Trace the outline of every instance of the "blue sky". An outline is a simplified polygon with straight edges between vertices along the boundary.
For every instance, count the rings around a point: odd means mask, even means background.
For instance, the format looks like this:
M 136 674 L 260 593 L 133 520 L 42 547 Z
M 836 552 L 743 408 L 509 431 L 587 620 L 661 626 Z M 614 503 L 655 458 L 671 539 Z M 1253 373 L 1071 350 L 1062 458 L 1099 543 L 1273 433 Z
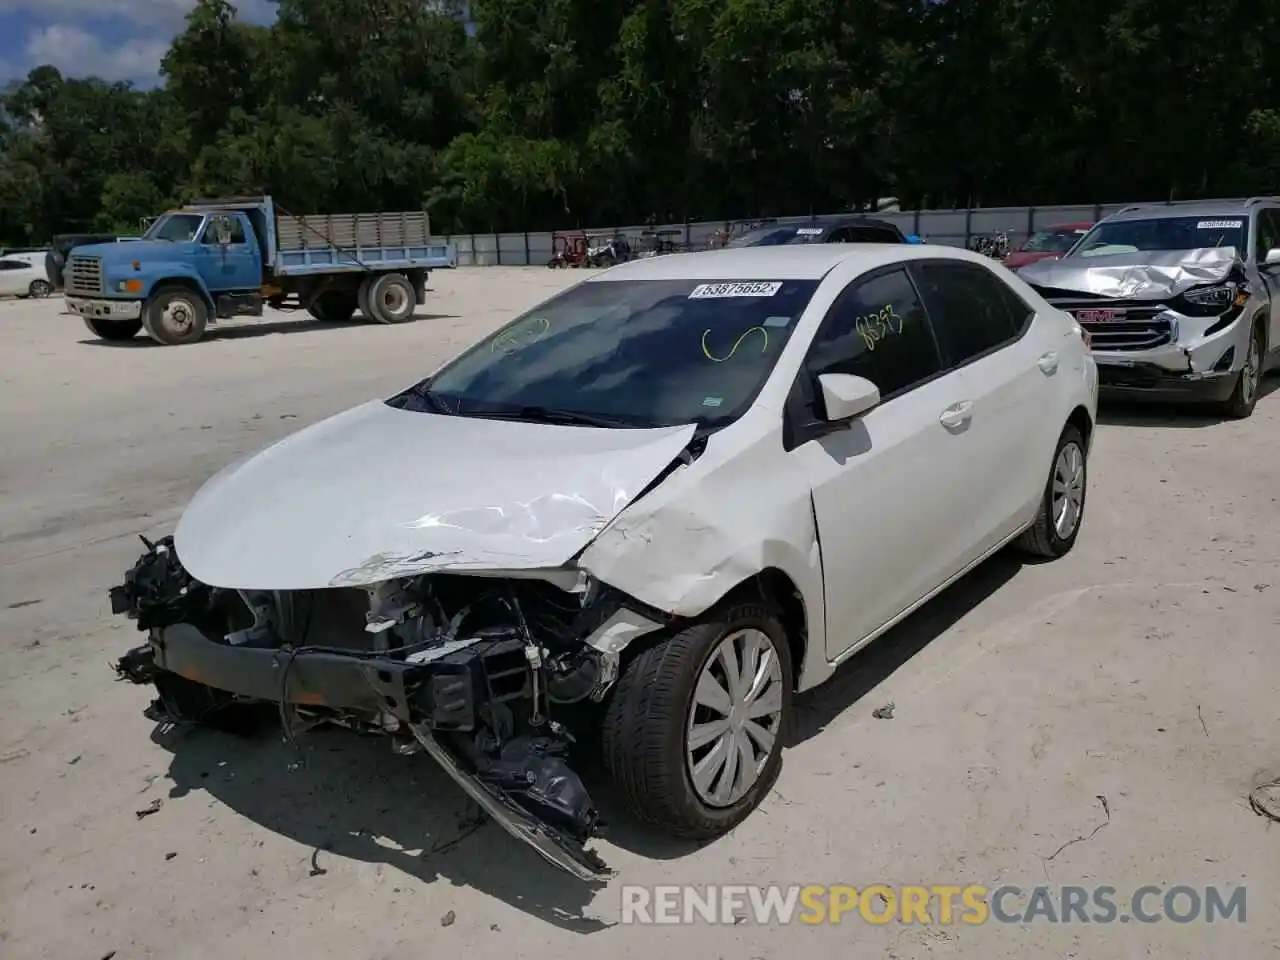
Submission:
M 158 83 L 157 70 L 173 36 L 180 31 L 195 0 L 0 0 L 0 87 L 12 79 L 24 77 L 35 66 L 51 63 L 68 76 L 94 75 L 111 81 L 126 80 L 147 88 Z M 274 0 L 233 0 L 243 19 L 266 24 L 274 19 Z
M 24 76 L 33 67 L 49 62 L 70 76 L 96 75 L 109 80 L 128 80 L 147 87 L 157 82 L 157 67 L 173 36 L 179 31 L 195 0 L 0 0 L 0 84 Z M 274 16 L 271 0 L 239 0 L 237 4 L 244 18 L 266 23 Z

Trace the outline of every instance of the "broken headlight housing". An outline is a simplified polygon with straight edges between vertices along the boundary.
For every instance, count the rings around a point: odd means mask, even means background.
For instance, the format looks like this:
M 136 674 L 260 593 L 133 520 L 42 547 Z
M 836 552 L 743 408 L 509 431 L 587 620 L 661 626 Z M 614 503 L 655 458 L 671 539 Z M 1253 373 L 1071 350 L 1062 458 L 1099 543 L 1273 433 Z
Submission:
M 1228 282 L 1193 288 L 1184 292 L 1180 298 L 1183 303 L 1183 311 L 1191 315 L 1217 315 L 1229 310 L 1239 311 L 1249 299 L 1250 292 L 1246 284 L 1233 281 Z

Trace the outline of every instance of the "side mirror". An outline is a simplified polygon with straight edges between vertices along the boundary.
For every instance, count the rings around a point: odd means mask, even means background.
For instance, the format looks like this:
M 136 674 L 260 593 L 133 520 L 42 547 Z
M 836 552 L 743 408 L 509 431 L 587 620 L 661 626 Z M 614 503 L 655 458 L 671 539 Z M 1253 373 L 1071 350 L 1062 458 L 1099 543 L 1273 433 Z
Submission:
M 1273 248 L 1268 250 L 1265 259 L 1265 265 L 1274 265 L 1280 263 L 1280 248 Z
M 876 385 L 863 377 L 847 374 L 828 373 L 819 375 L 818 384 L 822 393 L 826 422 L 843 422 L 858 416 L 876 407 L 880 402 L 880 392 Z

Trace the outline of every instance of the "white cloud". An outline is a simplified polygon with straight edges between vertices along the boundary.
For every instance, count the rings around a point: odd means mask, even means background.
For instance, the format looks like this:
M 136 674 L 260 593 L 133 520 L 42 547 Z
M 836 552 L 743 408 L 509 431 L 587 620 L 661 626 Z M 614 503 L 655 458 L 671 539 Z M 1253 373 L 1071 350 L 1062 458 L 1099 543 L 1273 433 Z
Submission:
M 169 40 L 154 38 L 134 38 L 119 43 L 105 44 L 97 37 L 75 26 L 53 25 L 36 29 L 29 37 L 24 52 L 24 58 L 29 67 L 50 63 L 68 76 L 96 76 L 109 81 L 126 80 L 149 80 L 156 76 L 160 62 L 169 47 Z
M 176 31 L 181 29 L 185 17 L 194 5 L 194 0 L 0 0 L 0 12 L 25 12 L 46 20 L 66 20 L 82 17 L 123 20 L 150 28 Z M 274 18 L 274 3 L 268 0 L 232 0 L 242 18 L 258 21 L 268 21 Z

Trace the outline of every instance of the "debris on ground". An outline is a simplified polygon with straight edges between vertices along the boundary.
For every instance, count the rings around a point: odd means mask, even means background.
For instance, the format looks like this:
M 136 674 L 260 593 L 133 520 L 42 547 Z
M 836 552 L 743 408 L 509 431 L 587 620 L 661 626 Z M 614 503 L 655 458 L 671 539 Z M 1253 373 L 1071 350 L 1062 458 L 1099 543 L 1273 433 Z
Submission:
M 149 803 L 147 807 L 142 808 L 135 811 L 135 815 L 139 820 L 156 813 L 160 810 L 163 805 L 163 798 L 155 798 Z
M 173 859 L 178 856 L 177 852 L 169 852 L 165 854 L 165 860 L 168 861 Z
M 450 910 L 444 914 L 441 919 L 441 926 L 446 927 L 450 926 L 456 921 L 456 914 L 454 910 Z
M 1256 786 L 1249 796 L 1249 803 L 1254 812 L 1271 820 L 1280 822 L 1280 779 Z
M 877 719 L 893 719 L 895 707 L 894 702 L 890 702 L 873 711 L 872 716 Z

